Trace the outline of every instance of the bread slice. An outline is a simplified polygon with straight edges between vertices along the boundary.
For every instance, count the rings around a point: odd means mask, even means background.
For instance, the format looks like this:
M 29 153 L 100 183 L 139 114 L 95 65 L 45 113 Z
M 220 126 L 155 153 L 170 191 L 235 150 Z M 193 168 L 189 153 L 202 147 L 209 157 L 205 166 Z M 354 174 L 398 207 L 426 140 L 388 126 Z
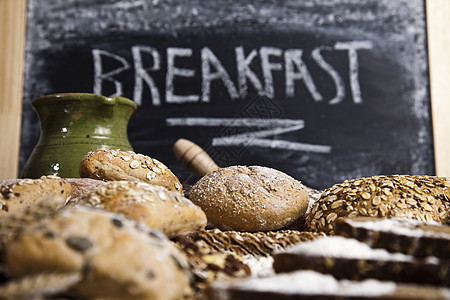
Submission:
M 423 222 L 415 220 L 403 218 L 380 219 L 359 217 L 354 219 L 342 218 L 337 219 L 335 223 L 335 234 L 356 239 L 366 243 L 375 248 L 383 248 L 390 252 L 399 252 L 419 257 L 433 256 L 442 259 L 450 259 L 450 226 L 434 222 Z
M 413 300 L 418 299 L 449 299 L 450 295 L 450 290 L 446 288 L 438 288 L 434 287 L 404 284 L 400 284 L 389 281 L 380 281 L 371 279 L 362 281 L 338 280 L 334 278 L 330 275 L 322 274 L 312 271 L 295 271 L 297 272 L 278 274 L 273 276 L 261 278 L 250 278 L 231 281 L 216 281 L 209 287 L 208 291 L 209 299 L 214 300 L 233 300 L 253 299 L 264 300 L 309 299 L 405 299 Z
M 369 278 L 387 281 L 450 286 L 450 261 L 440 260 L 434 257 L 430 258 L 418 259 L 412 256 L 399 253 L 390 253 L 384 249 L 372 249 L 366 244 L 359 241 L 338 236 L 320 238 L 304 243 L 300 243 L 288 249 L 274 253 L 274 269 L 276 273 L 300 270 L 312 270 L 332 275 L 339 279 L 363 280 Z

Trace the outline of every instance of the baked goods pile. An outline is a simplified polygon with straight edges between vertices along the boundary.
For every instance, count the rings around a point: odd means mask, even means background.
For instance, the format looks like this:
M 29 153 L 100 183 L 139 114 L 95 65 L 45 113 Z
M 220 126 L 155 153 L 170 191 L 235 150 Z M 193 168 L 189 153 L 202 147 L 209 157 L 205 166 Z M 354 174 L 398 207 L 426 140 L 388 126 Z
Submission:
M 38 179 L 14 179 L 0 182 L 0 264 L 1 270 L 0 299 L 298 299 L 370 298 L 375 299 L 448 299 L 450 295 L 450 240 L 449 219 L 450 179 L 429 176 L 378 176 L 349 180 L 322 191 L 311 189 L 283 172 L 262 166 L 232 166 L 215 170 L 202 177 L 187 193 L 174 173 L 157 159 L 129 151 L 111 150 L 98 150 L 87 153 L 80 162 L 79 171 L 81 178 L 61 178 L 54 176 L 44 176 Z
M 449 212 L 448 179 L 431 176 L 396 176 L 378 176 L 349 180 L 325 190 L 306 215 L 306 229 L 315 232 L 323 232 L 327 235 L 305 243 L 298 243 L 293 246 L 272 252 L 274 273 L 260 278 L 248 278 L 238 281 L 216 281 L 208 287 L 209 299 L 392 299 L 450 299 L 450 228 L 448 224 Z

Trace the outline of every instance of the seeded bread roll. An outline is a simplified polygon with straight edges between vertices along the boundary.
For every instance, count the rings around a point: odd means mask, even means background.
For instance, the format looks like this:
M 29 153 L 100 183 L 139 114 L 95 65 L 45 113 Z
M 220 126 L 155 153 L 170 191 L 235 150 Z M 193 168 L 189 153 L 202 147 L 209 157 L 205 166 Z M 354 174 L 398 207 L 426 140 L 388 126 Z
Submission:
M 233 166 L 213 171 L 204 176 L 192 187 L 189 197 L 193 202 L 201 207 L 205 212 L 209 222 L 218 228 L 245 231 L 267 231 L 279 229 L 290 224 L 304 214 L 308 207 L 309 197 L 304 187 L 300 182 L 280 171 L 262 166 Z
M 79 167 L 79 176 L 108 181 L 120 180 L 135 181 L 140 181 L 163 186 L 170 190 L 174 190 L 182 193 L 182 186 L 178 178 L 164 164 L 153 158 L 141 154 L 137 154 L 131 151 L 109 150 L 103 150 L 100 149 L 90 152 L 85 155 L 80 162 Z
M 66 198 L 62 196 L 52 197 L 44 198 L 38 202 L 34 203 L 28 207 L 22 209 L 18 209 L 8 213 L 0 218 L 0 253 L 5 245 L 19 232 L 25 227 L 51 215 L 58 213 L 61 203 L 65 203 Z M 2 257 L 0 257 L 0 266 L 1 262 Z M 1 292 L 0 297 L 1 299 Z
M 334 221 L 339 217 L 354 218 L 360 216 L 366 216 L 382 218 L 393 217 L 400 217 L 426 221 L 434 221 L 445 224 L 449 222 L 450 194 L 450 182 L 447 178 L 432 176 L 391 175 L 387 176 L 377 176 L 348 180 L 327 189 L 322 193 L 320 198 L 312 207 L 311 211 L 306 217 L 306 229 L 312 231 L 322 231 L 330 234 L 334 234 Z
M 15 279 L 31 274 L 50 273 L 68 273 L 79 272 L 83 278 L 73 288 L 75 296 L 90 299 L 181 299 L 184 294 L 189 291 L 189 281 L 190 273 L 185 256 L 159 231 L 148 229 L 118 215 L 100 210 L 84 208 L 67 208 L 55 216 L 43 220 L 24 229 L 5 249 L 6 272 Z
M 55 176 L 43 176 L 38 179 L 11 179 L 0 181 L 0 217 L 12 213 L 25 209 L 47 199 L 51 199 L 55 209 L 63 206 L 70 195 L 72 191 L 71 185 L 65 180 Z
M 161 186 L 153 185 L 142 182 L 116 181 L 106 183 L 94 191 L 83 196 L 76 203 L 91 205 L 109 211 L 122 214 L 129 218 L 153 228 L 158 229 L 170 236 L 192 232 L 205 228 L 207 221 L 205 214 L 201 209 L 179 193 L 175 191 L 170 191 Z

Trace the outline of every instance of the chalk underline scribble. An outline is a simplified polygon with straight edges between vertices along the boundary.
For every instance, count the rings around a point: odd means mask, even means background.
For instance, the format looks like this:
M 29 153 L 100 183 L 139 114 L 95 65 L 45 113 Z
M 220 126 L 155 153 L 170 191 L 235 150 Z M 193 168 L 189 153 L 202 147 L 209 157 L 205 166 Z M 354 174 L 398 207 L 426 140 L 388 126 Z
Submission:
M 275 149 L 281 149 L 295 151 L 301 151 L 321 153 L 331 153 L 332 147 L 328 145 L 320 145 L 297 142 L 275 139 L 265 139 L 265 138 L 276 135 L 299 130 L 305 128 L 304 120 L 284 119 L 233 118 L 202 118 L 188 117 L 186 118 L 167 118 L 166 121 L 167 126 L 192 126 L 215 127 L 221 126 L 232 127 L 249 127 L 258 128 L 258 130 L 221 137 L 214 137 L 212 140 L 212 146 L 234 146 L 259 147 Z

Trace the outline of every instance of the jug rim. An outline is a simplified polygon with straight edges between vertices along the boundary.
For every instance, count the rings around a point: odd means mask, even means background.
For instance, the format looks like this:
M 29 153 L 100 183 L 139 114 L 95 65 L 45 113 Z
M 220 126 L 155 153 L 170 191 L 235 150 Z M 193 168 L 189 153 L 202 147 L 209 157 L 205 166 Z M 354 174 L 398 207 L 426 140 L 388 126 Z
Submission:
M 92 101 L 96 101 L 106 105 L 113 105 L 117 103 L 130 106 L 135 110 L 137 109 L 137 104 L 133 101 L 127 98 L 120 96 L 112 96 L 110 97 L 98 94 L 82 92 L 66 92 L 64 93 L 57 93 L 44 95 L 36 98 L 31 101 L 33 105 L 45 104 L 51 102 L 56 100 L 54 99 L 58 99 L 61 101 L 67 100 L 74 101 L 74 100 L 83 101 L 87 100 Z

